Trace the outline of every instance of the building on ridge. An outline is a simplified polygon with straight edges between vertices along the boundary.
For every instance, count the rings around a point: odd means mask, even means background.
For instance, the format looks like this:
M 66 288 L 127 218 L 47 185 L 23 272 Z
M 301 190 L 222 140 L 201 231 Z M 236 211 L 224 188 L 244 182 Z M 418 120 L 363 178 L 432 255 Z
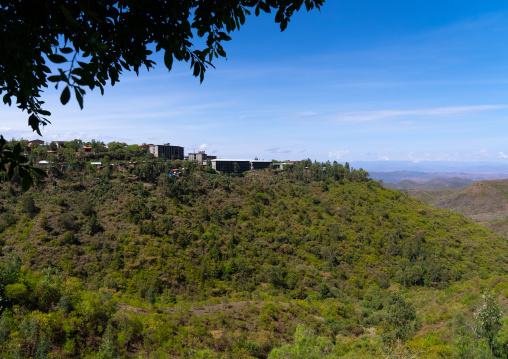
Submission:
M 28 143 L 28 147 L 39 146 L 41 146 L 45 144 L 46 143 L 42 140 L 36 139 L 37 140 L 32 140 Z
M 207 154 L 204 152 L 206 151 L 200 151 L 196 153 L 189 153 L 188 156 L 188 160 L 190 161 L 194 161 L 194 160 L 198 161 L 199 164 L 201 164 L 207 160 Z
M 272 163 L 271 161 L 254 160 L 238 159 L 213 159 L 211 161 L 213 169 L 219 172 L 224 173 L 240 173 L 245 172 L 251 170 L 257 170 L 268 169 Z
M 254 160 L 252 160 L 250 161 L 251 165 L 251 169 L 256 170 L 267 169 L 272 165 L 272 161 Z
M 149 145 L 149 152 L 155 156 L 153 157 L 175 160 L 184 160 L 184 147 L 178 146 L 172 146 L 168 143 L 166 143 L 162 145 Z
M 190 161 L 194 161 L 194 160 L 198 162 L 198 164 L 202 165 L 206 165 L 207 160 L 216 159 L 216 156 L 209 156 L 204 152 L 206 151 L 200 151 L 196 153 L 189 153 L 188 156 L 188 160 Z
M 250 160 L 240 159 L 215 159 L 211 160 L 212 168 L 218 172 L 223 173 L 240 173 L 251 170 L 251 164 Z

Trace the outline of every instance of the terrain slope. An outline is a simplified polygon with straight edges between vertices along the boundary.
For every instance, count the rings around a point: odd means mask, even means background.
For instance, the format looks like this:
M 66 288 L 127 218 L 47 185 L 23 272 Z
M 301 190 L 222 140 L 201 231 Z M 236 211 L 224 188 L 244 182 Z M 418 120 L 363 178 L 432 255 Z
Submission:
M 274 349 L 318 343 L 305 350 L 320 351 L 315 357 L 402 357 L 447 357 L 467 351 L 466 358 L 485 354 L 485 337 L 461 325 L 478 317 L 475 313 L 486 303 L 481 294 L 493 290 L 493 302 L 503 308 L 508 294 L 508 245 L 506 239 L 454 212 L 440 209 L 365 179 L 364 174 L 336 164 L 325 171 L 320 163 L 281 172 L 261 171 L 234 176 L 205 173 L 199 167 L 180 179 L 168 178 L 162 163 L 147 161 L 144 171 L 70 172 L 41 184 L 37 189 L 24 194 L 17 185 L 3 182 L 0 194 L 0 354 L 5 357 L 117 358 L 254 358 L 281 357 Z M 500 350 L 506 346 L 498 325 Z
M 465 188 L 455 189 L 419 190 L 412 190 L 405 192 L 410 196 L 418 198 L 427 203 L 440 208 L 451 210 L 455 212 L 460 213 L 474 221 L 508 237 L 508 179 L 500 180 L 479 181 Z

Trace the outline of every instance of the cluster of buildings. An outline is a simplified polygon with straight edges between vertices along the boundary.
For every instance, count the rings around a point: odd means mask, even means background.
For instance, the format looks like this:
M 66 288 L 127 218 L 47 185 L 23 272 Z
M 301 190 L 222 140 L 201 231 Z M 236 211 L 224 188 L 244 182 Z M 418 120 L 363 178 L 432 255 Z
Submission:
M 256 170 L 267 169 L 271 166 L 275 169 L 282 169 L 286 163 L 272 163 L 272 161 L 237 159 L 217 159 L 217 156 L 211 156 L 206 154 L 205 151 L 199 151 L 195 153 L 189 153 L 188 156 L 184 156 L 184 148 L 179 146 L 173 146 L 168 143 L 162 145 L 146 144 L 140 146 L 147 146 L 149 152 L 153 154 L 154 157 L 176 160 L 183 160 L 196 161 L 201 165 L 206 165 L 208 161 L 210 161 L 213 169 L 222 173 L 240 173 L 251 170 Z
M 271 168 L 276 169 L 283 169 L 283 165 L 294 165 L 290 163 L 272 163 L 272 161 L 239 159 L 217 159 L 217 156 L 208 155 L 203 151 L 199 151 L 195 153 L 189 153 L 187 157 L 184 154 L 184 147 L 178 146 L 174 146 L 168 143 L 162 145 L 146 144 L 139 145 L 144 148 L 156 158 L 162 158 L 172 160 L 183 160 L 196 161 L 201 165 L 207 165 L 209 160 L 213 169 L 221 173 L 240 173 L 252 170 L 258 170 Z M 30 141 L 29 146 L 36 145 L 44 145 L 44 141 L 40 140 Z M 93 148 L 88 146 L 83 147 L 83 152 L 91 152 Z M 63 147 L 65 141 L 54 141 L 58 147 Z M 46 161 L 40 161 L 39 165 L 47 165 Z M 92 166 L 96 164 L 100 165 L 100 162 L 92 163 Z

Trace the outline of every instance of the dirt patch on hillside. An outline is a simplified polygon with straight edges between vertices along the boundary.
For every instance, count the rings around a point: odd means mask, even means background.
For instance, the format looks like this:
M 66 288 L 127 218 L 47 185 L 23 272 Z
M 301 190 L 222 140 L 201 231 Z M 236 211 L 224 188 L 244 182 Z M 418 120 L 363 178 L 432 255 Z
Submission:
M 210 314 L 241 311 L 253 306 L 260 308 L 267 303 L 272 303 L 272 302 L 239 301 L 237 302 L 231 302 L 209 305 L 203 305 L 194 307 L 187 309 L 179 307 L 175 308 L 168 308 L 158 309 L 157 312 L 162 313 L 174 314 L 175 313 L 187 312 L 188 314 L 200 317 L 206 314 Z M 133 313 L 146 315 L 151 314 L 149 310 L 144 309 L 121 303 L 117 303 L 117 308 L 135 312 Z M 281 305 L 286 308 L 294 305 L 287 303 L 273 303 L 275 304 Z

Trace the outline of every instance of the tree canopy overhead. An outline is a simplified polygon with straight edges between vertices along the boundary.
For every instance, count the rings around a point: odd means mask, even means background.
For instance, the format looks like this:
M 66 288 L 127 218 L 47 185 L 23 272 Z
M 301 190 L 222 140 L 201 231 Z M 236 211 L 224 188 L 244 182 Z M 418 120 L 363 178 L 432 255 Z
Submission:
M 103 92 L 107 82 L 115 84 L 124 70 L 138 72 L 141 67 L 152 68 L 155 64 L 152 50 L 164 52 L 164 64 L 170 71 L 174 60 L 189 62 L 193 74 L 202 81 L 207 67 L 212 65 L 213 59 L 227 56 L 221 42 L 230 40 L 228 33 L 240 28 L 244 23 L 247 15 L 275 12 L 275 20 L 284 31 L 293 14 L 304 6 L 307 11 L 322 7 L 324 0 L 145 0 L 5 0 L 0 3 L 0 91 L 5 104 L 12 105 L 13 99 L 22 111 L 27 110 L 29 127 L 41 134 L 40 127 L 49 123 L 50 112 L 43 108 L 40 92 L 51 83 L 64 86 L 60 98 L 65 105 L 73 94 L 82 109 L 85 88 L 92 90 L 97 87 Z M 59 66 L 57 73 L 52 73 L 47 60 Z M 204 44 L 198 46 L 193 41 L 194 37 L 205 38 Z

